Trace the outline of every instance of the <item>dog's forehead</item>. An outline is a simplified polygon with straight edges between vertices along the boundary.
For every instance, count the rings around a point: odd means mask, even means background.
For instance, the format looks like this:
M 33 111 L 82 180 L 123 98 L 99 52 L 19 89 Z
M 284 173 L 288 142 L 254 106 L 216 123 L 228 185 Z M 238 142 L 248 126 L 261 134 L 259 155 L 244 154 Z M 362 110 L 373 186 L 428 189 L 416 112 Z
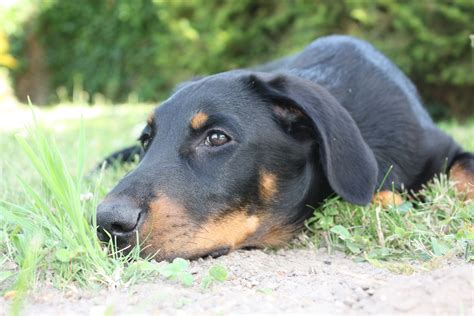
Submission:
M 260 107 L 251 105 L 259 101 L 243 82 L 241 74 L 232 73 L 231 75 L 219 75 L 208 77 L 198 81 L 189 83 L 179 90 L 163 103 L 155 109 L 153 116 L 153 120 L 158 121 L 173 122 L 174 125 L 189 124 L 194 125 L 192 121 L 196 122 L 204 120 L 206 116 L 211 116 L 215 114 L 224 113 L 247 117 L 251 114 L 258 112 Z

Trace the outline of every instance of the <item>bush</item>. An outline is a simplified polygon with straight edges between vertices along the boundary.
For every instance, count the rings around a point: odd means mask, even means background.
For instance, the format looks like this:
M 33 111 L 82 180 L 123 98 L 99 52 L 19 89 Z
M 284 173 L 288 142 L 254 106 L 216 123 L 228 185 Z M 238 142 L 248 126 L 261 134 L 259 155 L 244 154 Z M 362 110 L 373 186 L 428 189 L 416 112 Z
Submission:
M 368 40 L 390 57 L 414 80 L 433 111 L 443 107 L 457 114 L 468 113 L 473 96 L 474 76 L 472 70 L 472 50 L 469 44 L 470 17 L 474 14 L 473 3 L 464 0 L 442 1 L 416 1 L 378 0 L 370 2 L 320 0 L 316 1 L 291 0 L 285 1 L 248 0 L 231 1 L 181 0 L 168 1 L 152 0 L 67 1 L 52 0 L 42 2 L 35 15 L 21 32 L 14 34 L 14 54 L 20 60 L 28 55 L 28 39 L 35 38 L 44 49 L 45 67 L 48 71 L 50 86 L 49 101 L 55 101 L 57 88 L 65 87 L 71 97 L 74 86 L 83 88 L 90 96 L 100 94 L 116 102 L 126 101 L 131 93 L 143 101 L 157 101 L 166 97 L 175 84 L 194 75 L 202 75 L 252 65 L 297 51 L 317 37 L 335 33 L 351 34 Z M 26 60 L 14 71 L 17 83 L 31 67 Z

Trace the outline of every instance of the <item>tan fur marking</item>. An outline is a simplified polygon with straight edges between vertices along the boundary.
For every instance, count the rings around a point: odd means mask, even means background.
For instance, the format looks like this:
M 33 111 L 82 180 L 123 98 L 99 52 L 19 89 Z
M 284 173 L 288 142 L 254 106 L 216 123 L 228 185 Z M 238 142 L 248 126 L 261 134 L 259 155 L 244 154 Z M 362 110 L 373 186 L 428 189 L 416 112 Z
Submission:
M 147 118 L 147 122 L 150 126 L 153 125 L 154 119 L 154 113 L 152 110 L 151 114 L 150 112 Z
M 275 174 L 270 173 L 266 171 L 262 171 L 260 174 L 259 190 L 260 198 L 265 201 L 268 202 L 272 200 L 275 196 L 277 192 L 277 178 Z
M 380 191 L 382 192 L 377 192 L 374 196 L 372 200 L 372 203 L 381 205 L 384 208 L 392 206 L 397 206 L 401 205 L 404 201 L 400 195 L 391 191 Z
M 202 226 L 202 228 L 194 237 L 197 248 L 204 249 L 211 249 L 222 246 L 228 246 L 233 250 L 241 246 L 244 241 L 256 231 L 259 225 L 259 218 L 253 215 L 249 216 L 243 211 L 238 211 L 221 219 L 216 219 Z
M 155 259 L 160 260 L 176 257 L 192 257 L 201 256 L 224 247 L 228 247 L 232 250 L 248 246 L 259 247 L 270 247 L 282 245 L 288 242 L 294 234 L 294 229 L 283 224 L 268 211 L 259 211 L 254 215 L 248 215 L 246 207 L 242 207 L 228 211 L 228 215 L 218 215 L 205 223 L 198 223 L 189 216 L 183 205 L 162 194 L 149 204 L 149 212 L 139 233 L 140 240 L 143 244 L 142 251 L 143 255 L 153 255 L 157 252 Z M 276 178 L 269 176 L 266 181 L 266 187 L 271 189 L 270 192 L 276 192 Z
M 189 216 L 183 206 L 164 195 L 161 195 L 150 204 L 150 209 L 143 225 L 140 230 L 139 237 L 144 246 L 143 253 L 147 255 L 153 254 L 160 250 L 156 256 L 156 260 L 178 256 L 195 257 L 223 247 L 228 247 L 232 250 L 241 247 L 246 240 L 259 228 L 259 217 L 252 215 L 248 215 L 244 209 L 235 211 L 224 217 L 220 216 L 200 225 L 196 224 Z
M 145 247 L 144 254 L 151 254 L 160 249 L 158 257 L 168 256 L 177 250 L 174 248 L 181 247 L 179 238 L 186 235 L 187 230 L 191 229 L 191 224 L 183 206 L 164 195 L 160 195 L 157 199 L 151 202 L 149 211 L 144 223 L 139 232 L 140 242 L 143 242 Z M 176 242 L 170 243 L 166 241 L 173 238 Z
M 194 129 L 198 129 L 202 127 L 206 122 L 208 119 L 209 118 L 207 114 L 203 112 L 197 112 L 199 113 L 195 114 L 191 120 L 191 127 Z
M 457 191 L 462 194 L 465 194 L 468 199 L 474 200 L 474 174 L 464 169 L 456 163 L 450 170 L 450 180 L 452 180 Z
M 243 246 L 248 247 L 274 247 L 287 245 L 294 235 L 298 228 L 297 226 L 293 226 L 286 224 L 286 219 L 282 219 L 272 213 L 272 211 L 267 209 L 258 211 L 259 215 L 258 215 L 260 224 L 256 232 L 249 237 Z
M 289 243 L 295 234 L 295 230 L 294 229 L 276 224 L 274 225 L 271 224 L 265 227 L 262 227 L 259 238 L 256 241 L 258 246 L 263 247 L 275 247 L 284 245 Z

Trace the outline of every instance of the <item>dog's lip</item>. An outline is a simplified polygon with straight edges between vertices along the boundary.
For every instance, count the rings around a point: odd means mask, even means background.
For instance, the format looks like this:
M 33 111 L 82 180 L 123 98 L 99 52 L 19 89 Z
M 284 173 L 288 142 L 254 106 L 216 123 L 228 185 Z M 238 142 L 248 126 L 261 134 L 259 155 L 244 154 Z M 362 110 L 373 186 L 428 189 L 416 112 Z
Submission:
M 186 258 L 190 260 L 195 260 L 201 258 L 205 258 L 209 257 L 213 258 L 217 258 L 221 256 L 227 255 L 231 251 L 231 247 L 227 246 L 223 246 L 221 247 L 215 248 L 211 250 L 209 250 L 193 253 L 195 254 L 182 254 L 178 255 L 178 254 L 174 255 L 172 258 L 168 258 L 165 260 L 171 260 L 177 257 L 182 257 Z
M 146 211 L 140 211 L 138 218 L 137 223 L 131 231 L 123 233 L 116 233 L 111 235 L 111 238 L 114 239 L 114 243 L 116 243 L 117 248 L 126 253 L 129 248 L 133 245 L 132 238 L 134 238 L 146 219 Z M 186 253 L 176 254 L 169 257 L 162 258 L 159 260 L 164 260 L 171 261 L 177 257 L 181 257 L 186 258 L 190 260 L 195 260 L 201 258 L 217 258 L 226 255 L 231 252 L 231 247 L 226 245 L 222 245 L 213 249 L 204 251 L 199 251 L 193 254 L 192 253 Z M 99 236 L 100 236 L 105 237 L 104 233 L 99 230 L 98 232 Z M 103 240 L 101 237 L 99 239 Z
M 209 257 L 216 258 L 225 255 L 227 255 L 230 251 L 230 247 L 222 247 L 208 253 L 206 256 L 211 256 Z

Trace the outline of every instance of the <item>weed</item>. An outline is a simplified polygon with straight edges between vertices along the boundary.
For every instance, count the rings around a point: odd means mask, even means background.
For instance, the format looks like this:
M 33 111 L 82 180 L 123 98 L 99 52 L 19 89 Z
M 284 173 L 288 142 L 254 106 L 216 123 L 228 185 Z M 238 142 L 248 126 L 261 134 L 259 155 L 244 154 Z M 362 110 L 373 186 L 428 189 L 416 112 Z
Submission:
M 189 267 L 189 263 L 187 260 L 180 258 L 175 258 L 172 263 L 168 263 L 157 269 L 160 275 L 166 278 L 173 280 L 177 280 L 183 285 L 188 287 L 192 285 L 194 281 L 192 274 L 188 271 Z
M 181 258 L 175 258 L 172 263 L 167 263 L 159 267 L 158 270 L 159 274 L 164 277 L 171 280 L 176 280 L 185 286 L 189 287 L 193 284 L 194 280 L 193 276 L 189 271 L 189 262 Z M 213 264 L 209 269 L 206 275 L 202 279 L 201 284 L 201 288 L 206 289 L 210 287 L 214 282 L 223 282 L 227 280 L 228 274 L 227 270 L 225 266 L 221 264 Z
M 265 295 L 272 295 L 273 293 L 273 289 L 265 287 L 264 288 L 260 288 L 256 290 L 257 293 Z
M 228 274 L 227 270 L 225 266 L 221 264 L 215 264 L 209 268 L 207 276 L 204 276 L 201 282 L 201 288 L 206 289 L 210 287 L 213 283 L 218 282 L 223 282 L 227 280 Z
M 4 200 L 0 201 L 0 221 L 7 226 L 5 239 L 9 250 L 5 256 L 21 268 L 15 284 L 16 295 L 12 313 L 18 313 L 23 294 L 34 284 L 37 279 L 46 277 L 46 271 L 52 271 L 54 276 L 53 283 L 60 288 L 73 281 L 85 287 L 100 284 L 113 287 L 135 281 L 148 275 L 150 270 L 135 269 L 143 260 L 139 258 L 138 246 L 125 257 L 117 252 L 112 244 L 104 245 L 96 237 L 95 211 L 98 200 L 99 181 L 95 183 L 89 183 L 84 180 L 85 142 L 84 128 L 80 127 L 77 157 L 77 169 L 74 175 L 70 173 L 56 144 L 41 125 L 36 122 L 25 137 L 18 136 L 17 140 L 21 150 L 26 155 L 41 179 L 41 188 L 35 188 L 22 179 L 20 170 L 18 178 L 25 195 L 25 204 L 14 203 Z M 8 271 L 2 271 L 3 278 L 8 278 Z M 128 265 L 129 260 L 134 260 L 138 264 Z
M 180 297 L 174 304 L 174 307 L 178 309 L 182 309 L 183 308 L 190 303 L 191 303 L 191 300 L 188 298 L 184 297 Z

